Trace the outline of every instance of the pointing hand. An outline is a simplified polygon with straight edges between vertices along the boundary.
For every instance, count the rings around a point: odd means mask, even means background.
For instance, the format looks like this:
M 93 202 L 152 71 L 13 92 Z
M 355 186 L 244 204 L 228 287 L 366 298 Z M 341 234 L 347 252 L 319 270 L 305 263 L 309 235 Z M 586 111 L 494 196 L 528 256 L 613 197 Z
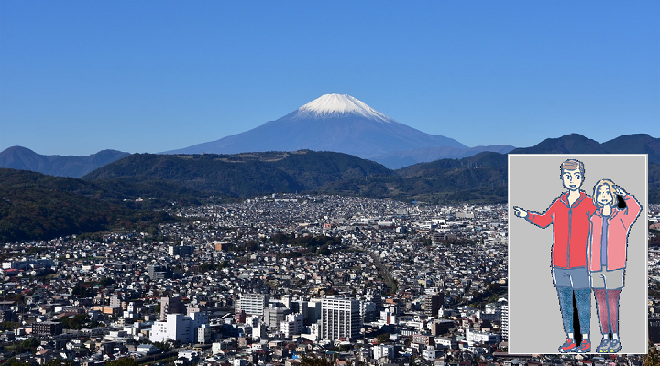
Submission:
M 528 213 L 528 212 L 517 206 L 514 206 L 515 214 L 517 216 L 523 218 L 527 217 Z

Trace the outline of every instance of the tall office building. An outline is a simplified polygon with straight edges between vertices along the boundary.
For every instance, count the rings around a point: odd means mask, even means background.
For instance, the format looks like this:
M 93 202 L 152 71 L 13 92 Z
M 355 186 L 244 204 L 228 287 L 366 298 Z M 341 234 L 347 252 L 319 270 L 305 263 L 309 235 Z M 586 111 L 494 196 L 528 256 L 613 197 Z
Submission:
M 335 297 L 327 297 L 322 300 L 322 338 L 330 340 L 343 339 L 353 339 L 358 336 L 361 324 L 360 308 L 360 304 L 358 300 Z

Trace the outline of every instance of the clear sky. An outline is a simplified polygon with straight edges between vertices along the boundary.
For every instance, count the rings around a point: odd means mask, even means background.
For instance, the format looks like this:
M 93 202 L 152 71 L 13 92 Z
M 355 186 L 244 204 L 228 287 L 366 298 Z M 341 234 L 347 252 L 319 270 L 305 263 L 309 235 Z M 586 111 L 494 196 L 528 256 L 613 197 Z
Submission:
M 577 132 L 602 143 L 622 134 L 645 133 L 660 138 L 660 1 L 308 1 L 27 1 L 0 0 L 0 151 L 12 145 L 22 145 L 44 155 L 87 155 L 109 148 L 134 153 L 156 153 L 227 137 L 279 118 L 327 92 L 351 94 L 378 111 L 426 133 L 449 136 L 469 146 L 488 144 L 534 145 L 546 138 Z

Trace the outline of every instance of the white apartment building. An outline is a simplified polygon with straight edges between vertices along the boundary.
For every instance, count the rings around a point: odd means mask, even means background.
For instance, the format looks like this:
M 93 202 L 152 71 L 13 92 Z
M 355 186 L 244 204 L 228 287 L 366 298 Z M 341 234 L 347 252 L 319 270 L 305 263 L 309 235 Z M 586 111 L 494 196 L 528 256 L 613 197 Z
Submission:
M 303 319 L 302 314 L 290 314 L 286 316 L 285 320 L 280 323 L 280 331 L 285 338 L 290 338 L 294 335 L 299 335 L 302 333 L 303 325 Z
M 380 311 L 379 325 L 383 326 L 386 325 L 394 324 L 398 324 L 398 319 L 396 315 L 395 316 L 395 311 L 391 308 L 387 308 L 383 311 Z
M 509 308 L 508 304 L 504 304 L 500 307 L 500 311 L 501 331 L 502 339 L 508 341 L 509 339 Z
M 199 327 L 195 329 L 197 329 L 196 342 L 202 344 L 208 343 L 211 341 L 212 331 L 209 324 L 203 324 Z
M 182 314 L 168 314 L 166 321 L 155 321 L 150 332 L 149 340 L 153 342 L 162 342 L 168 340 L 178 340 L 184 343 L 189 343 L 198 342 L 199 333 L 198 328 L 205 324 L 208 324 L 208 318 L 205 313 L 192 313 L 190 317 Z M 205 337 L 205 331 L 203 331 L 202 336 Z M 201 341 L 205 341 L 204 337 Z
M 269 299 L 269 295 L 265 294 L 242 294 L 240 298 L 236 304 L 236 312 L 244 311 L 248 315 L 253 315 L 264 316 L 264 309 L 268 307 Z
M 394 347 L 390 345 L 378 345 L 374 347 L 373 348 L 373 352 L 375 361 L 376 360 L 378 360 L 384 357 L 390 359 L 390 360 L 394 358 Z
M 438 350 L 433 346 L 426 346 L 422 353 L 423 358 L 427 361 L 432 362 L 433 362 L 438 358 L 442 357 L 444 353 L 442 350 Z
M 323 299 L 322 304 L 322 339 L 334 340 L 341 339 L 350 339 L 358 336 L 361 324 L 360 309 L 360 303 L 358 300 L 335 297 L 331 296 Z
M 494 344 L 500 342 L 500 335 L 496 334 L 481 332 L 476 332 L 471 329 L 467 329 L 466 335 L 466 339 L 469 345 L 476 343 L 481 344 Z

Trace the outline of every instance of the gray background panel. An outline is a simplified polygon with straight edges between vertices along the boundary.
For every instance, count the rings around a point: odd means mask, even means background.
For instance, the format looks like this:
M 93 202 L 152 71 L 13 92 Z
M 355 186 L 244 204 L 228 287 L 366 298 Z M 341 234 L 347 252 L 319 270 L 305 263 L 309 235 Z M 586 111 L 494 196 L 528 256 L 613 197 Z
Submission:
M 585 180 L 581 188 L 591 197 L 595 183 L 602 178 L 609 178 L 635 197 L 643 205 L 643 210 L 631 230 L 628 242 L 625 285 L 620 298 L 619 330 L 622 346 L 621 353 L 636 354 L 646 353 L 648 333 L 647 314 L 647 191 L 647 155 L 509 155 L 509 290 L 510 324 L 509 352 L 523 354 L 545 354 L 558 353 L 558 347 L 565 341 L 566 335 L 564 331 L 557 297 L 551 274 L 551 251 L 553 239 L 552 226 L 543 229 L 515 216 L 512 207 L 519 206 L 524 209 L 542 213 L 565 190 L 560 177 L 560 164 L 567 159 L 574 158 L 585 163 Z M 590 327 L 591 349 L 593 354 L 600 341 L 601 337 L 594 296 L 592 291 L 591 296 L 592 313 Z

